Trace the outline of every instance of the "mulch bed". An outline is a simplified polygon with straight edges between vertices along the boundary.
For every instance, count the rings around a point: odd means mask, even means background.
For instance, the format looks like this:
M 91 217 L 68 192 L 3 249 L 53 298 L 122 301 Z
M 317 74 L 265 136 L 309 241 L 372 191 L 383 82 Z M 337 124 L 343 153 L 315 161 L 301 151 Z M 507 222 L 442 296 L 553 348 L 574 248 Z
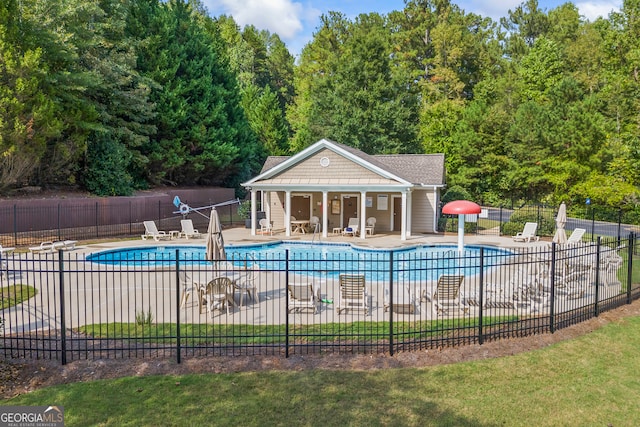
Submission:
M 177 375 L 193 373 L 229 373 L 245 371 L 286 370 L 300 371 L 317 369 L 338 370 L 369 370 L 395 368 L 422 367 L 507 356 L 542 348 L 552 344 L 584 335 L 612 322 L 617 322 L 627 317 L 640 316 L 640 299 L 630 304 L 601 314 L 597 317 L 559 330 L 552 334 L 548 333 L 521 338 L 510 338 L 463 346 L 401 352 L 391 356 L 387 354 L 344 354 L 336 353 L 303 355 L 295 354 L 286 359 L 283 355 L 219 356 L 202 357 L 198 356 L 186 356 L 179 365 L 172 357 L 97 359 L 73 361 L 63 366 L 59 360 L 39 359 L 0 359 L 0 396 L 5 399 L 47 386 L 100 379 L 116 378 L 126 376 L 163 375 Z

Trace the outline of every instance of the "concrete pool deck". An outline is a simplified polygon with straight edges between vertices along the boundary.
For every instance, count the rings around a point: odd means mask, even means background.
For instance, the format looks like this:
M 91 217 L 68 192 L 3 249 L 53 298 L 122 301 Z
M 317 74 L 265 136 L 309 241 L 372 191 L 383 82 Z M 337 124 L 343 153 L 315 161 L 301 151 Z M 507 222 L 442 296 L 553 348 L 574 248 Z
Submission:
M 245 296 L 241 308 L 239 299 L 244 295 L 235 293 L 233 312 L 217 311 L 200 313 L 196 291 L 192 289 L 186 306 L 178 308 L 183 289 L 178 280 L 176 270 L 169 268 L 145 268 L 105 266 L 84 262 L 85 254 L 108 249 L 131 247 L 183 245 L 205 245 L 204 237 L 196 239 L 174 239 L 160 242 L 139 239 L 92 243 L 79 242 L 74 250 L 64 252 L 65 260 L 70 263 L 62 274 L 56 270 L 58 254 L 23 254 L 8 260 L 9 269 L 22 271 L 20 282 L 35 286 L 39 294 L 24 303 L 3 312 L 6 322 L 5 333 L 22 333 L 35 330 L 54 329 L 61 327 L 61 317 L 55 305 L 60 299 L 60 278 L 64 281 L 66 328 L 76 328 L 88 324 L 124 322 L 135 323 L 136 317 L 145 312 L 151 312 L 155 323 L 203 324 L 208 323 L 242 325 L 284 324 L 287 320 L 285 282 L 285 272 L 259 271 L 257 279 L 259 302 L 252 301 Z M 319 312 L 315 315 L 311 310 L 291 313 L 288 322 L 298 324 L 388 320 L 389 312 L 385 310 L 385 284 L 381 282 L 367 282 L 367 303 L 370 313 L 354 310 L 338 315 L 335 308 L 339 300 L 339 285 L 336 276 L 321 279 L 295 275 L 290 278 L 290 282 L 312 282 L 320 288 L 321 299 L 334 302 L 319 304 Z M 499 267 L 487 274 L 486 281 L 499 288 L 494 291 L 505 304 L 498 304 L 491 310 L 502 315 L 513 313 L 525 315 L 539 315 L 546 311 L 544 299 L 519 305 L 508 303 L 522 280 L 521 266 L 513 264 Z M 397 234 L 377 233 L 364 239 L 331 234 L 319 242 L 349 242 L 361 247 L 380 248 L 400 248 L 408 246 L 430 244 L 457 244 L 457 234 L 423 235 L 413 236 L 402 242 Z M 413 314 L 394 313 L 394 318 L 406 321 L 430 320 L 437 317 L 430 302 L 422 300 L 424 296 L 433 295 L 435 282 L 426 280 L 419 283 L 405 283 L 397 287 L 416 308 Z M 222 231 L 226 246 L 289 240 L 312 241 L 313 234 L 298 234 L 287 237 L 282 233 L 271 236 L 252 236 L 247 228 L 230 228 Z M 550 247 L 548 241 L 526 243 L 514 242 L 512 238 L 492 235 L 465 235 L 465 245 L 485 245 L 503 248 L 539 248 Z M 589 303 L 592 293 L 586 293 L 578 298 L 558 298 L 556 310 L 569 310 Z M 210 267 L 202 266 L 187 269 L 191 282 L 206 283 L 215 275 Z M 477 278 L 467 277 L 465 287 L 466 298 L 471 298 L 477 287 Z M 603 299 L 620 292 L 621 286 L 604 288 L 598 297 Z M 473 316 L 475 308 L 470 307 L 452 317 Z M 242 271 L 228 272 L 241 279 Z
M 457 245 L 458 236 L 454 233 L 428 234 L 422 234 L 410 236 L 405 240 L 400 240 L 399 233 L 378 233 L 371 235 L 367 235 L 365 239 L 329 233 L 325 239 L 320 234 L 314 237 L 312 233 L 302 234 L 297 233 L 287 237 L 283 232 L 272 235 L 261 235 L 251 236 L 250 229 L 235 227 L 222 230 L 225 244 L 241 245 L 289 240 L 293 241 L 336 242 L 351 243 L 358 246 L 374 248 L 397 248 L 425 244 L 446 244 Z M 84 245 L 79 242 L 77 252 L 91 252 L 107 248 L 114 248 L 128 246 L 179 245 L 193 244 L 198 245 L 205 245 L 205 233 L 199 238 L 178 238 L 160 241 L 136 239 L 106 242 Z M 478 235 L 465 235 L 465 245 L 485 245 L 506 248 L 525 248 L 542 247 L 550 245 L 550 239 L 530 243 L 513 241 L 512 236 L 500 236 L 492 234 L 482 234 Z

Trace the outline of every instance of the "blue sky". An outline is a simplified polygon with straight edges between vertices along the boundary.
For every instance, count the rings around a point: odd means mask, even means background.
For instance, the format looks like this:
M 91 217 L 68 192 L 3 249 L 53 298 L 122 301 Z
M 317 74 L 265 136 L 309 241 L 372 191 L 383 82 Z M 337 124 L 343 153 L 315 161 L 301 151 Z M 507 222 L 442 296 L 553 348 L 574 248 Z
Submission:
M 222 14 L 231 15 L 241 27 L 250 24 L 259 29 L 265 29 L 278 34 L 285 43 L 292 54 L 297 55 L 305 44 L 311 40 L 314 32 L 319 25 L 321 15 L 330 11 L 340 11 L 349 18 L 353 18 L 362 13 L 377 12 L 383 15 L 393 10 L 403 10 L 404 0 L 202 0 L 212 16 L 218 16 Z M 524 2 L 521 0 L 502 0 L 498 1 L 476 0 L 456 0 L 452 1 L 465 11 L 491 17 L 495 20 L 507 15 L 508 10 L 513 9 Z M 600 16 L 606 17 L 613 10 L 619 10 L 623 0 L 582 0 L 573 2 L 585 18 L 592 20 Z M 539 8 L 549 11 L 568 1 L 558 0 L 538 0 Z

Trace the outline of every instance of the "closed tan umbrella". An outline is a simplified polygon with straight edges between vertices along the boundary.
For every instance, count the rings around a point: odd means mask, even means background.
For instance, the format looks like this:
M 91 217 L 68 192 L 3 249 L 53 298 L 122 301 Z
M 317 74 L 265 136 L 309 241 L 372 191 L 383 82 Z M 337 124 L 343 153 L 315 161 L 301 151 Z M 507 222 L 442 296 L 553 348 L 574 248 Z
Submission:
M 206 241 L 206 260 L 215 261 L 225 260 L 226 256 L 224 246 L 224 242 L 222 234 L 222 229 L 217 211 L 213 208 L 211 212 Z
M 563 244 L 567 242 L 567 238 L 565 230 L 566 220 L 567 222 L 566 210 L 566 206 L 564 202 L 562 202 L 559 208 L 558 213 L 556 219 L 556 232 L 553 238 L 553 243 Z

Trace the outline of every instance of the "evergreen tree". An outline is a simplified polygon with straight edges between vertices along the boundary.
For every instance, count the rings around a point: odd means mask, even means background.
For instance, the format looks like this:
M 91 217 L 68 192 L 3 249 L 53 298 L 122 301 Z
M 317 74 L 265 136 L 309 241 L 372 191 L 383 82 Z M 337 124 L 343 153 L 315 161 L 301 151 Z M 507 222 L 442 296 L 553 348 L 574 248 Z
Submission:
M 83 177 L 86 187 L 96 194 L 103 195 L 130 195 L 135 188 L 145 187 L 146 183 L 139 178 L 140 170 L 146 166 L 146 160 L 141 154 L 141 147 L 149 143 L 149 136 L 156 132 L 152 121 L 155 116 L 154 106 L 149 99 L 150 88 L 154 83 L 139 75 L 136 69 L 136 47 L 139 41 L 127 35 L 126 28 L 130 7 L 128 3 L 118 0 L 101 0 L 99 4 L 103 14 L 94 18 L 94 27 L 99 34 L 101 42 L 88 47 L 82 56 L 84 64 L 97 75 L 100 83 L 87 92 L 99 114 L 100 128 L 90 133 Z M 134 181 L 131 173 L 136 173 L 138 180 Z M 92 144 L 98 145 L 95 149 Z
M 284 155 L 288 154 L 288 129 L 285 121 L 280 109 L 277 95 L 267 86 L 262 91 L 253 84 L 244 89 L 242 99 L 242 105 L 250 125 L 257 136 L 263 148 L 267 155 Z
M 228 183 L 236 186 L 257 169 L 258 149 L 255 138 L 240 106 L 240 97 L 235 79 L 230 72 L 224 43 L 214 25 L 206 26 L 202 23 L 208 19 L 196 14 L 188 4 L 181 0 L 172 0 L 161 7 L 151 50 L 146 52 L 147 73 L 161 88 L 152 91 L 152 98 L 156 104 L 158 113 L 156 121 L 159 132 L 151 139 L 148 149 L 149 167 L 149 179 L 155 183 L 218 185 Z
M 287 118 L 293 130 L 293 136 L 290 141 L 290 152 L 295 153 L 303 149 L 320 139 L 329 137 L 325 123 L 329 120 L 328 116 L 329 112 L 321 107 L 321 100 L 326 88 L 331 85 L 331 76 L 334 75 L 338 59 L 342 51 L 342 46 L 347 36 L 348 21 L 343 14 L 335 12 L 330 13 L 321 17 L 321 26 L 316 33 L 312 41 L 303 48 L 300 59 L 300 63 L 294 71 L 294 85 L 296 89 L 294 104 L 287 112 Z
M 39 31 L 16 0 L 9 0 L 0 4 L 0 191 L 31 183 L 40 184 L 36 175 L 39 167 L 47 162 L 51 141 L 57 139 L 64 129 L 63 115 L 55 101 L 55 95 L 47 81 L 52 71 L 42 47 L 38 47 Z

